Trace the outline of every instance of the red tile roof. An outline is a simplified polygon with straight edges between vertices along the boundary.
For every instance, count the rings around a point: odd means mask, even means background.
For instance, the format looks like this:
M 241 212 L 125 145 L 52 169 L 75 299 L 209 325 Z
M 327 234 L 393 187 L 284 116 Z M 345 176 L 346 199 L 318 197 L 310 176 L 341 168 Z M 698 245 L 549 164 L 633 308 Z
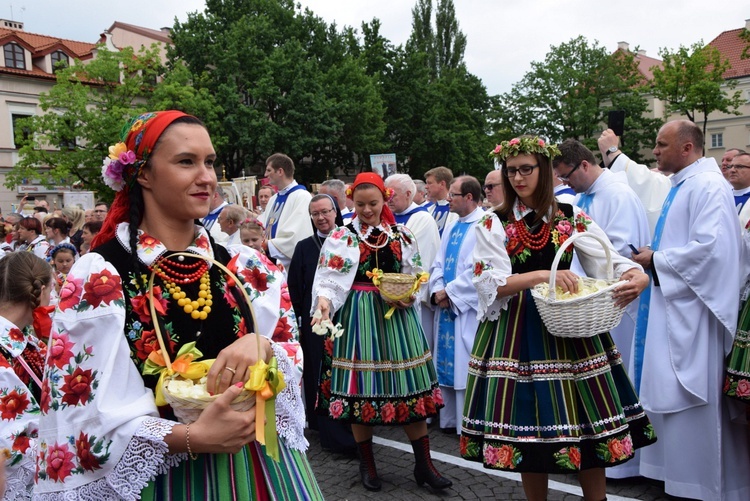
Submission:
M 61 50 L 71 57 L 83 60 L 91 59 L 97 44 L 69 40 L 4 28 L 0 28 L 0 47 L 10 42 L 15 42 L 32 53 L 32 59 L 44 56 L 57 50 Z M 0 73 L 55 80 L 55 75 L 44 71 L 32 64 L 31 68 L 21 69 L 0 66 Z
M 652 68 L 655 67 L 663 68 L 663 63 L 661 60 L 647 56 L 644 54 L 636 54 L 635 58 L 638 63 L 638 68 L 640 73 L 649 81 L 653 80 L 653 75 Z
M 741 59 L 742 50 L 747 46 L 747 42 L 738 36 L 743 32 L 743 28 L 723 32 L 708 44 L 714 47 L 725 57 L 729 60 L 731 67 L 723 75 L 725 79 L 738 78 L 750 75 L 750 58 L 746 59 Z

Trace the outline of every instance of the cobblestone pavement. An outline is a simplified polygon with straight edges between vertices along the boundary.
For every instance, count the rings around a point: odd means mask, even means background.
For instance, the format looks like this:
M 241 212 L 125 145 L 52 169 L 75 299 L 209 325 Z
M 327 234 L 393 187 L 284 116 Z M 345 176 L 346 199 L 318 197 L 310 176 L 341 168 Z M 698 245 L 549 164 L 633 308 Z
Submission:
M 335 454 L 320 448 L 317 432 L 307 430 L 306 435 L 310 442 L 309 459 L 323 493 L 327 501 L 354 501 L 375 499 L 416 500 L 525 500 L 519 474 L 486 470 L 479 464 L 466 461 L 458 457 L 458 436 L 443 434 L 434 424 L 430 430 L 432 456 L 438 470 L 453 481 L 453 487 L 440 492 L 433 492 L 427 487 L 418 487 L 413 476 L 413 455 L 411 447 L 402 429 L 398 427 L 379 427 L 375 429 L 374 448 L 378 472 L 384 486 L 380 492 L 371 492 L 364 489 L 359 480 L 358 459 L 340 454 Z M 638 477 L 624 480 L 607 480 L 608 501 L 644 500 L 649 501 L 676 501 L 681 499 L 664 494 L 663 483 Z M 575 475 L 551 475 L 548 501 L 578 501 L 583 499 Z

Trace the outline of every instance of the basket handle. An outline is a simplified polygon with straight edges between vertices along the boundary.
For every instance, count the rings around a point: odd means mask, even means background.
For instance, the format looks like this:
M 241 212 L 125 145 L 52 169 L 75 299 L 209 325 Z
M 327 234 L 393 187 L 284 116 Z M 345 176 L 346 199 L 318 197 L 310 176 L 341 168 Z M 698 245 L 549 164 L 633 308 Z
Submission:
M 611 280 L 614 275 L 613 265 L 611 257 L 611 252 L 605 240 L 594 234 L 587 232 L 580 232 L 571 236 L 561 245 L 556 254 L 550 271 L 549 289 L 548 296 L 550 300 L 555 300 L 556 276 L 557 267 L 566 249 L 571 246 L 575 240 L 586 237 L 594 239 L 601 245 L 605 252 L 607 263 L 607 279 Z
M 221 263 L 212 258 L 200 256 L 192 253 L 182 252 L 177 252 L 164 257 L 184 256 L 186 257 L 201 258 L 215 265 L 232 279 L 240 290 L 248 306 L 253 324 L 256 329 L 259 327 L 250 296 L 237 276 Z M 168 351 L 157 319 L 154 302 L 153 290 L 155 275 L 155 270 L 152 269 L 149 279 L 148 286 L 149 309 L 153 320 L 154 330 L 167 368 L 170 372 L 172 368 L 171 358 Z M 258 345 L 258 352 L 260 355 L 260 335 L 256 334 Z

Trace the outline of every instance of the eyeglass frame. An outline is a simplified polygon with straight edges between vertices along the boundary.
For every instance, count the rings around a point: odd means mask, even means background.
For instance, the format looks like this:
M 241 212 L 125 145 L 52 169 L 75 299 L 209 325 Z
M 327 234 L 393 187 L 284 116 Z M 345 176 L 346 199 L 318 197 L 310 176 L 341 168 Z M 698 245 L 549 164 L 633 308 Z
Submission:
M 738 165 L 730 164 L 724 170 L 728 171 L 732 169 L 738 170 L 738 171 L 742 169 L 750 169 L 750 166 L 742 165 Z
M 502 186 L 503 183 L 486 183 L 488 184 L 484 184 L 482 188 L 484 192 L 485 191 L 493 191 L 494 188 L 498 186 Z
M 540 165 L 536 164 L 534 165 L 523 165 L 518 168 L 513 167 L 509 168 L 506 167 L 502 169 L 504 177 L 511 179 L 515 177 L 518 172 L 524 177 L 530 176 L 534 172 L 532 171 Z M 522 170 L 529 169 L 528 173 L 524 174 Z
M 464 197 L 468 194 L 458 193 L 454 193 L 450 191 L 449 190 L 447 196 L 449 200 L 450 200 L 456 197 Z
M 584 162 L 581 162 L 578 164 L 572 169 L 568 172 L 566 176 L 560 176 L 558 175 L 557 177 L 560 181 L 567 182 L 571 179 L 570 178 L 574 172 L 578 170 L 583 163 Z
M 315 219 L 321 216 L 326 217 L 332 212 L 335 212 L 335 209 L 326 209 L 316 212 L 310 213 L 310 217 L 311 219 Z

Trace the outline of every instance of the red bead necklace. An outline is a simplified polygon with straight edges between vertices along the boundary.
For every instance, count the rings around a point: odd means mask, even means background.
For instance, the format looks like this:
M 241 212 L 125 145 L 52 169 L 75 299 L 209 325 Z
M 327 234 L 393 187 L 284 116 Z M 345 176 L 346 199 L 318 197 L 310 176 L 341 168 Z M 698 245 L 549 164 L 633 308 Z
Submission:
M 162 280 L 179 284 L 185 284 L 192 283 L 198 280 L 202 275 L 208 271 L 208 265 L 206 261 L 202 260 L 188 264 L 171 261 L 165 258 L 161 258 L 155 262 L 151 268 L 157 276 L 159 276 Z
M 161 278 L 169 294 L 186 313 L 196 320 L 205 320 L 212 309 L 212 296 L 210 288 L 210 283 L 208 263 L 203 260 L 188 264 L 170 261 L 165 258 L 161 258 L 155 262 L 151 268 L 155 274 Z M 196 282 L 200 279 L 198 298 L 194 300 L 187 297 L 178 284 L 183 285 Z
M 519 238 L 523 243 L 525 247 L 534 250 L 539 250 L 546 246 L 549 240 L 550 232 L 550 224 L 543 222 L 540 231 L 533 235 L 530 233 L 524 220 L 522 219 L 516 221 L 514 224 L 516 228 Z

